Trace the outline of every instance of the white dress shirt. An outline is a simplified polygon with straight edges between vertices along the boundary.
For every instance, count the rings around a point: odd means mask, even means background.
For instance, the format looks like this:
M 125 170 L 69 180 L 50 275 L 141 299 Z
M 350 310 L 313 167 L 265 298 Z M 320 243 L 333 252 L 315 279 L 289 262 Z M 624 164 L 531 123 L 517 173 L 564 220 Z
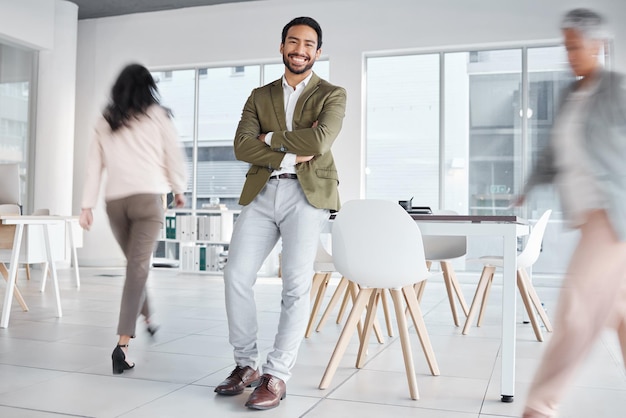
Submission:
M 293 131 L 293 118 L 296 104 L 302 93 L 312 76 L 313 72 L 311 72 L 308 76 L 295 87 L 295 89 L 288 84 L 284 76 L 282 78 L 282 82 L 284 97 L 284 106 L 286 118 L 286 126 L 288 131 Z M 272 176 L 287 173 L 295 174 L 296 156 L 298 155 L 291 153 L 286 153 L 281 163 L 281 169 L 273 171 Z M 270 147 L 273 132 L 268 132 L 265 137 L 265 143 Z

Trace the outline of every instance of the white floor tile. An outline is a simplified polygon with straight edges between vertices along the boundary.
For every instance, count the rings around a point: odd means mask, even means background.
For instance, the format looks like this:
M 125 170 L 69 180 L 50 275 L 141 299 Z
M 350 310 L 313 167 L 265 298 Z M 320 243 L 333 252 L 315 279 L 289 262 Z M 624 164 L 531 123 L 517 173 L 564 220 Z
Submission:
M 251 412 L 244 405 L 252 389 L 247 389 L 242 396 L 224 397 L 215 395 L 212 389 L 230 373 L 234 366 L 224 305 L 223 277 L 179 274 L 176 270 L 156 269 L 151 272 L 148 285 L 155 320 L 161 327 L 154 338 L 149 337 L 142 322 L 137 323 L 137 338 L 131 340 L 130 359 L 137 363 L 136 368 L 119 376 L 111 376 L 111 353 L 117 340 L 116 327 L 124 269 L 81 269 L 82 287 L 75 287 L 71 270 L 59 270 L 64 317 L 56 318 L 55 303 L 51 287 L 39 293 L 40 277 L 35 274 L 30 282 L 21 277 L 18 282 L 31 310 L 24 313 L 14 304 L 9 329 L 0 329 L 0 417 L 46 418 L 70 416 L 97 417 L 163 417 L 250 416 Z M 382 416 L 438 418 L 520 417 L 529 385 L 551 334 L 544 333 L 546 342 L 538 343 L 518 304 L 515 401 L 507 404 L 500 401 L 501 354 L 500 350 L 501 278 L 494 283 L 483 327 L 471 327 L 469 335 L 461 336 L 461 328 L 453 325 L 445 288 L 439 276 L 428 283 L 421 306 L 440 370 L 441 376 L 431 376 L 414 329 L 410 333 L 420 399 L 410 400 L 401 350 L 394 321 L 394 337 L 387 337 L 382 311 L 379 318 L 386 340 L 381 345 L 372 337 L 368 344 L 368 356 L 362 370 L 354 366 L 359 342 L 355 332 L 329 388 L 321 391 L 318 386 L 343 327 L 335 322 L 338 306 L 323 330 L 303 341 L 292 377 L 287 383 L 287 398 L 274 410 L 257 414 L 269 417 L 378 417 Z M 569 418 L 620 418 L 626 408 L 626 373 L 618 340 L 614 333 L 606 332 L 585 361 L 563 400 L 561 416 Z M 272 348 L 280 311 L 281 280 L 276 278 L 259 278 L 256 288 L 261 363 Z M 555 310 L 559 281 L 537 289 L 550 315 Z M 467 301 L 471 303 L 478 273 L 458 276 Z M 334 280 L 323 301 L 326 307 L 338 280 Z

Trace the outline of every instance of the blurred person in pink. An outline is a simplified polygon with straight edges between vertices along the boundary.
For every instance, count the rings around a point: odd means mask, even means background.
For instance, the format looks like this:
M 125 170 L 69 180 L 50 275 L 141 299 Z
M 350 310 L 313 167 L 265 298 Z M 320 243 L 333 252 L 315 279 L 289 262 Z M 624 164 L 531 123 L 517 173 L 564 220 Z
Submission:
M 578 78 L 569 88 L 555 120 L 550 143 L 542 152 L 517 203 L 521 205 L 526 194 L 537 184 L 555 183 L 560 193 L 564 219 L 568 226 L 580 230 L 580 240 L 569 263 L 556 309 L 554 332 L 546 348 L 529 390 L 523 417 L 528 418 L 554 417 L 566 389 L 605 327 L 617 329 L 623 356 L 626 363 L 626 81 L 622 75 L 604 69 L 599 59 L 606 38 L 603 18 L 592 10 L 576 9 L 567 13 L 562 20 L 561 27 L 571 69 Z
M 159 105 L 158 92 L 154 79 L 146 68 L 138 64 L 130 64 L 123 69 L 112 88 L 110 100 L 96 124 L 86 163 L 86 173 L 79 222 L 84 229 L 89 230 L 93 223 L 93 209 L 96 205 L 103 175 L 106 171 L 105 201 L 107 213 L 112 231 L 127 260 L 126 272 L 117 331 L 120 339 L 112 354 L 113 374 L 119 374 L 135 366 L 126 359 L 130 339 L 134 338 L 137 319 L 142 314 L 149 333 L 153 336 L 156 326 L 150 322 L 151 312 L 146 291 L 146 284 L 150 268 L 151 257 L 164 220 L 163 196 L 172 190 L 176 206 L 181 207 L 185 205 L 186 176 L 183 155 L 179 146 L 178 137 L 169 111 Z

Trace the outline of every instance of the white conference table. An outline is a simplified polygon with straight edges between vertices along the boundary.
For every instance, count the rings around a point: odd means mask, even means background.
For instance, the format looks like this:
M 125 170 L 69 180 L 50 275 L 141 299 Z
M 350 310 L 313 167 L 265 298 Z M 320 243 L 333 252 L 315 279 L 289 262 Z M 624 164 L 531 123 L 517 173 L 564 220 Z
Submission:
M 71 227 L 71 223 L 76 221 L 77 218 L 73 216 L 32 216 L 10 215 L 1 215 L 0 220 L 1 225 L 16 225 L 10 260 L 9 278 L 6 289 L 0 322 L 0 328 L 7 328 L 10 316 L 14 290 L 16 284 L 20 253 L 23 235 L 25 226 L 34 225 L 43 225 L 44 244 L 46 249 L 47 261 L 54 287 L 57 310 L 57 317 L 62 317 L 62 312 L 58 282 L 56 267 L 51 248 L 49 227 L 54 224 L 65 223 L 69 229 L 69 236 L 75 270 L 75 275 L 77 286 L 81 285 L 80 284 L 76 254 L 76 247 Z M 42 287 L 42 292 L 45 285 L 45 279 L 46 275 L 44 271 L 44 281 Z
M 528 235 L 530 228 L 526 221 L 516 216 L 477 216 L 455 215 L 423 215 L 411 214 L 412 217 L 420 227 L 422 235 L 475 236 L 498 236 L 503 238 L 503 290 L 502 295 L 501 344 L 502 349 L 501 364 L 502 373 L 501 378 L 501 402 L 513 402 L 515 390 L 516 317 L 516 305 L 517 237 Z

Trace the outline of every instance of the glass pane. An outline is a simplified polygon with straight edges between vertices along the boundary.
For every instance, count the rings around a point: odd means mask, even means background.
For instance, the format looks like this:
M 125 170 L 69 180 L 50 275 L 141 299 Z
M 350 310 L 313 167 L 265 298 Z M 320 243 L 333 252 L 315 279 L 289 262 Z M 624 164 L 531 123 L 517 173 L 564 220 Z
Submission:
M 439 201 L 439 54 L 409 56 L 368 58 L 366 80 L 367 85 L 366 170 L 366 197 L 395 201 L 413 199 L 413 206 L 428 206 L 438 209 Z
M 529 88 L 528 128 L 529 142 L 529 168 L 534 165 L 539 154 L 549 143 L 552 128 L 565 87 L 574 81 L 574 76 L 569 67 L 565 49 L 561 46 L 534 48 L 528 49 Z M 527 216 L 531 222 L 536 221 L 546 209 L 554 209 L 544 236 L 544 246 L 551 249 L 542 253 L 534 267 L 535 271 L 546 273 L 563 273 L 576 243 L 575 233 L 563 228 L 562 215 L 559 198 L 553 185 L 536 187 L 527 199 Z
M 260 65 L 203 69 L 200 69 L 199 98 L 197 188 L 197 209 L 219 203 L 226 204 L 228 208 L 238 208 L 238 200 L 249 164 L 236 160 L 233 151 L 233 140 L 243 107 L 252 90 L 260 85 Z
M 513 194 L 519 191 L 523 184 L 522 174 L 521 99 L 521 50 L 504 50 L 502 51 L 488 51 L 470 52 L 467 68 L 469 84 L 469 214 L 484 215 L 499 215 L 513 213 L 508 207 Z
M 283 63 L 279 63 L 275 64 L 268 64 L 264 65 L 264 79 L 262 85 L 267 84 L 282 77 L 284 73 L 285 68 Z M 329 60 L 321 60 L 314 63 L 313 71 L 321 78 L 328 81 L 330 80 L 329 67 Z
M 462 214 L 479 215 L 495 215 L 512 214 L 513 210 L 508 208 L 511 198 L 522 186 L 522 120 L 521 116 L 522 54 L 521 49 L 489 51 L 473 51 L 445 54 L 444 107 L 445 132 L 444 209 L 452 209 Z M 501 238 L 468 239 L 468 257 L 473 258 L 485 255 L 502 253 Z M 475 263 L 466 265 L 470 271 L 481 268 Z
M 192 201 L 193 179 L 192 175 L 193 165 L 193 143 L 194 121 L 195 76 L 195 70 L 176 70 L 172 71 L 157 71 L 152 73 L 157 85 L 161 98 L 161 104 L 171 110 L 173 115 L 173 120 L 176 127 L 181 145 L 184 149 L 186 157 L 188 185 L 186 193 L 186 203 L 185 207 L 190 208 Z
M 27 199 L 28 193 L 28 181 L 27 177 L 29 161 L 30 133 L 29 127 L 31 119 L 30 108 L 30 101 L 36 99 L 30 95 L 34 76 L 33 69 L 35 58 L 35 52 L 1 44 L 0 45 L 0 163 L 20 163 L 20 179 L 21 203 L 23 207 L 23 213 L 31 213 L 32 209 Z M 18 203 L 16 202 L 0 202 L 0 203 Z

